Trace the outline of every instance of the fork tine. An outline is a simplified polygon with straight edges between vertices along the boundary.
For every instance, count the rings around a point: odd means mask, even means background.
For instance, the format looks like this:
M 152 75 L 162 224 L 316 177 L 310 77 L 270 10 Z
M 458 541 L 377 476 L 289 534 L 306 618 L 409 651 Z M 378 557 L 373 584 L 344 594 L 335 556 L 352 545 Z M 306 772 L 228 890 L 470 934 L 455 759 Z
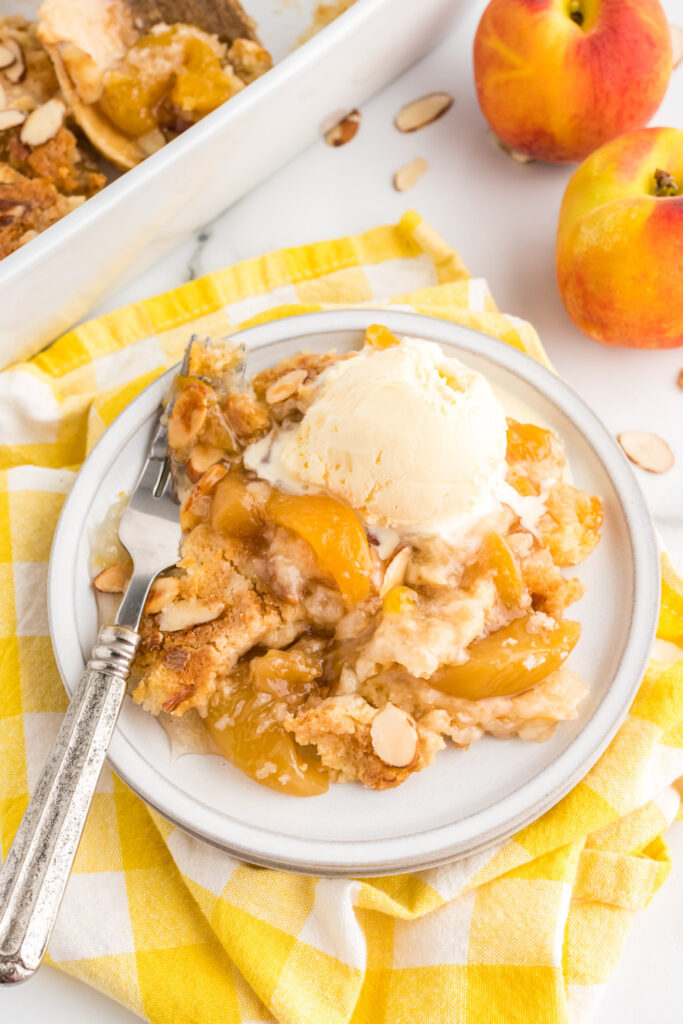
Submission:
M 160 409 L 159 417 L 159 421 L 150 445 L 148 458 L 160 460 L 165 460 L 167 456 L 167 428 L 163 413 Z
M 173 497 L 172 476 L 170 464 L 168 457 L 164 462 L 162 470 L 153 494 L 154 498 Z
M 141 494 L 153 496 L 158 488 L 165 469 L 165 463 L 160 460 L 148 457 L 146 460 L 135 487 L 131 494 L 127 507 L 134 507 L 136 497 Z

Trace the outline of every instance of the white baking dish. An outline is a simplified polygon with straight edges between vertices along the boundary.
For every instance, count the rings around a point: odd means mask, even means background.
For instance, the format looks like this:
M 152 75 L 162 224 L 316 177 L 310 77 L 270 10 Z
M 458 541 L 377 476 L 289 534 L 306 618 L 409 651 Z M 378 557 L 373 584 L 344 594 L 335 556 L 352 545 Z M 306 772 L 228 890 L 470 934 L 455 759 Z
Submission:
M 313 140 L 330 117 L 358 105 L 421 56 L 442 36 L 446 28 L 466 6 L 467 0 L 361 0 L 304 45 L 293 50 L 301 34 L 311 23 L 316 0 L 302 0 L 294 5 L 268 0 L 243 0 L 248 11 L 257 18 L 261 38 L 277 60 L 275 68 L 180 137 L 111 184 L 79 208 L 0 263 L 0 367 L 33 354 L 83 316 L 112 286 L 139 274 L 204 223 L 211 220 Z M 3 5 L 3 14 L 14 10 L 30 18 L 39 5 L 38 0 L 17 0 Z

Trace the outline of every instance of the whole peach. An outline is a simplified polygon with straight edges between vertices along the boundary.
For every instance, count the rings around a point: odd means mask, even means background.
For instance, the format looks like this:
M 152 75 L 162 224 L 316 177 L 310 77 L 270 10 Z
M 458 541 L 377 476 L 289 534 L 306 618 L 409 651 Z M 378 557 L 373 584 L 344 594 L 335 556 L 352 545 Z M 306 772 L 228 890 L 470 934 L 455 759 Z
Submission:
M 556 266 L 560 293 L 571 318 L 588 335 L 606 344 L 648 348 L 669 348 L 683 345 L 683 131 L 671 128 L 646 128 L 626 134 L 602 147 L 585 160 L 570 179 L 561 205 L 556 250 Z
M 484 116 L 498 136 L 512 148 L 536 159 L 552 162 L 580 161 L 601 145 L 624 132 L 645 125 L 657 109 L 665 93 L 672 68 L 671 34 L 659 0 L 491 0 L 479 24 L 474 43 L 474 71 L 478 100 Z

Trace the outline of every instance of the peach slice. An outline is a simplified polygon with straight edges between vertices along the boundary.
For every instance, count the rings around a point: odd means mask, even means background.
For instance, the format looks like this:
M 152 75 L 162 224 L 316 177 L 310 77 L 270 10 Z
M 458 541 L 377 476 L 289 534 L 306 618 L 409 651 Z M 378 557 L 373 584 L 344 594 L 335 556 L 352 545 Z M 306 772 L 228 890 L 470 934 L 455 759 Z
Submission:
M 471 700 L 516 694 L 530 688 L 540 682 L 564 663 L 579 639 L 581 628 L 579 623 L 568 620 L 557 623 L 555 627 L 529 628 L 531 616 L 524 616 L 515 620 L 509 625 L 470 645 L 469 649 L 470 659 L 461 665 L 443 665 L 429 680 L 430 685 L 452 696 Z
M 269 711 L 273 701 L 268 699 L 268 690 L 261 679 L 261 688 L 255 690 L 250 681 L 248 666 L 239 666 L 236 673 L 237 685 L 219 705 L 209 710 L 207 725 L 210 734 L 222 754 L 239 769 L 259 783 L 280 792 L 302 797 L 319 795 L 328 789 L 328 779 L 313 756 L 307 754 Z M 269 663 L 259 675 L 273 680 L 272 670 L 275 666 Z M 277 655 L 281 652 L 268 652 Z
M 399 339 L 385 326 L 377 324 L 372 324 L 366 329 L 365 342 L 372 347 L 378 349 L 382 349 L 394 346 L 399 344 Z
M 552 433 L 548 430 L 534 423 L 524 423 L 508 418 L 507 423 L 507 459 L 510 463 L 529 460 L 537 463 L 553 456 L 556 442 Z
M 277 492 L 269 498 L 266 509 L 268 517 L 274 522 L 290 529 L 309 543 L 315 552 L 320 567 L 333 576 L 347 604 L 352 604 L 367 597 L 370 587 L 371 556 L 365 531 L 359 519 L 351 509 L 332 498 L 324 495 L 293 495 Z
M 523 582 L 519 565 L 515 556 L 503 538 L 497 532 L 491 532 L 486 535 L 477 563 L 478 567 L 492 573 L 495 584 L 501 599 L 505 605 L 512 607 L 519 606 L 523 592 Z
M 402 614 L 402 612 L 411 610 L 417 606 L 417 595 L 412 589 L 404 585 L 398 585 L 393 587 L 384 594 L 382 598 L 383 610 L 385 614 L 392 615 Z
M 212 497 L 211 516 L 212 529 L 229 536 L 247 538 L 255 536 L 263 526 L 262 509 L 254 494 L 248 489 L 246 479 L 240 470 L 234 468 L 218 483 Z
M 507 422 L 507 443 L 506 458 L 508 465 L 507 481 L 523 496 L 535 495 L 539 493 L 542 484 L 549 476 L 560 477 L 565 461 L 563 450 L 558 438 L 552 431 L 533 423 L 523 423 L 508 417 Z

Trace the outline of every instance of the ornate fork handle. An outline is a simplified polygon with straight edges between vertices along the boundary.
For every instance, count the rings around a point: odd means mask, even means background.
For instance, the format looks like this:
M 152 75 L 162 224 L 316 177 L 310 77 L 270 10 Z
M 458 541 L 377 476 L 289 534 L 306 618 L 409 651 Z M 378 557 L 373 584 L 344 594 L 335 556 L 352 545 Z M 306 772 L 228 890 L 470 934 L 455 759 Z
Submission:
M 122 626 L 104 626 L 100 631 L 95 645 L 0 873 L 0 985 L 28 980 L 40 964 L 53 928 L 100 773 L 126 690 L 126 682 L 140 639 L 136 632 Z

